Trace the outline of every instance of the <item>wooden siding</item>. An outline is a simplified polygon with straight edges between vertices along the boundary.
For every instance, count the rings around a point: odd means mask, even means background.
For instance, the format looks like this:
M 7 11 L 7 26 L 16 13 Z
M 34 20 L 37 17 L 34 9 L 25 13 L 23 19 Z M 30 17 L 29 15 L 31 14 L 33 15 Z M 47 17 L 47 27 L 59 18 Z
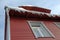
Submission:
M 28 25 L 26 20 L 17 18 L 11 18 L 10 20 L 10 24 L 11 36 L 11 40 L 35 40 L 35 39 L 31 31 L 29 26 Z
M 46 38 L 35 38 L 34 35 L 29 26 L 26 19 L 21 18 L 17 18 L 11 17 L 10 20 L 10 24 L 11 36 L 11 40 L 60 40 L 60 30 L 55 24 L 54 25 L 52 21 L 43 21 L 43 22 L 46 26 L 53 34 L 55 37 L 54 39 L 54 37 Z M 35 20 L 34 19 L 34 21 L 35 21 Z M 39 19 L 39 21 L 40 21 L 40 20 Z

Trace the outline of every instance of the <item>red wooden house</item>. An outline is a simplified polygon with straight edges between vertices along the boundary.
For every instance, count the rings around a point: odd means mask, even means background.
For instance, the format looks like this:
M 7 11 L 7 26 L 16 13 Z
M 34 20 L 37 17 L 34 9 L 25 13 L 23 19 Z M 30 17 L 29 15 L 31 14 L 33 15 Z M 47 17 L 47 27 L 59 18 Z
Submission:
M 5 40 L 60 40 L 60 16 L 58 15 L 54 15 L 50 14 L 51 10 L 44 8 L 33 6 L 24 6 L 14 7 L 10 7 L 6 6 L 5 9 Z

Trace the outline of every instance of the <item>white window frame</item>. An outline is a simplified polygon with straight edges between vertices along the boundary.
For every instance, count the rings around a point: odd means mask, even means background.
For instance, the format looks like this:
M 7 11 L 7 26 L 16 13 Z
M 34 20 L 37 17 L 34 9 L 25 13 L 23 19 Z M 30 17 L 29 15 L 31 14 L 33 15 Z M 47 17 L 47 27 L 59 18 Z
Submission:
M 45 25 L 42 21 L 28 21 L 28 23 L 33 33 L 34 33 L 32 29 L 32 27 L 30 23 L 31 22 L 41 22 L 42 24 L 49 33 L 50 33 L 51 37 L 55 38 L 55 37 L 51 32 Z M 40 31 L 39 29 L 39 32 L 42 36 L 43 38 L 44 36 Z M 33 35 L 37 38 L 40 38 L 35 35 L 35 34 Z M 49 36 L 49 38 L 50 38 L 50 37 Z

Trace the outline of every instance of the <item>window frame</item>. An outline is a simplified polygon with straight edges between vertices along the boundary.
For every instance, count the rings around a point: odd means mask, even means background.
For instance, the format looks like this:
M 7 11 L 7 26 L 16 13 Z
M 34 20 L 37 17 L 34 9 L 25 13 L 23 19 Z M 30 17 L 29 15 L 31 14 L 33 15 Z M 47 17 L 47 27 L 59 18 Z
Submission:
M 36 38 L 40 38 L 40 37 L 36 37 L 36 36 L 33 31 L 32 28 L 32 27 L 30 23 L 31 22 L 41 22 L 41 23 L 45 28 L 47 30 L 51 37 L 50 37 L 46 37 L 42 36 L 44 38 L 51 38 L 52 37 L 55 38 L 55 37 L 52 33 L 45 25 L 42 21 L 27 21 L 33 33 Z
M 60 28 L 59 26 L 56 22 L 52 22 L 59 28 Z

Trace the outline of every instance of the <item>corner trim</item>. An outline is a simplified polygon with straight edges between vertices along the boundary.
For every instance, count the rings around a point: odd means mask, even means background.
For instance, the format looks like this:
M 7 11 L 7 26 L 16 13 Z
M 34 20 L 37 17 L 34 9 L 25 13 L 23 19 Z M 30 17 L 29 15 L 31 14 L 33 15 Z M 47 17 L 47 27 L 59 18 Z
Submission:
M 9 8 L 5 7 L 5 15 L 6 13 L 5 18 L 6 18 L 5 21 L 5 37 L 4 35 L 5 39 L 3 40 L 10 40 L 11 39 L 10 36 L 10 21 L 9 12 Z

